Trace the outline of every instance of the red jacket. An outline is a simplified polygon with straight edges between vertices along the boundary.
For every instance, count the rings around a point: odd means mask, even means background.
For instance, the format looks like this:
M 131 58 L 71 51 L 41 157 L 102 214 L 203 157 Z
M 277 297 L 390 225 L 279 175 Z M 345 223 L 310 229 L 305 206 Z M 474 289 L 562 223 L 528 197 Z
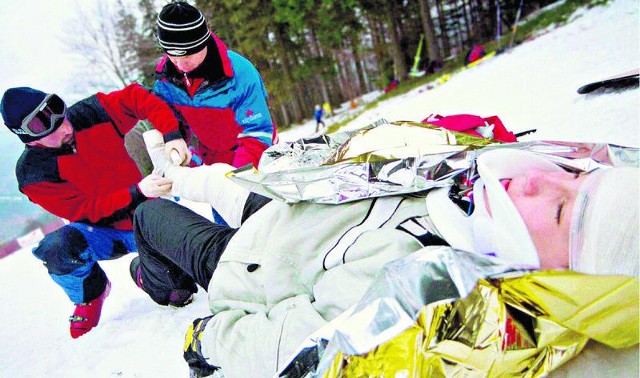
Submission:
M 135 163 L 129 156 L 124 146 L 124 135 L 140 120 L 148 119 L 163 134 L 178 131 L 179 125 L 178 120 L 169 106 L 138 84 L 132 84 L 123 89 L 106 94 L 98 93 L 76 103 L 67 110 L 67 117 L 75 131 L 76 148 L 67 147 L 56 149 L 27 146 L 17 163 L 16 174 L 20 190 L 32 201 L 51 213 L 73 222 L 80 222 L 124 230 L 132 230 L 131 216 L 135 207 L 146 199 L 136 186 L 142 177 Z

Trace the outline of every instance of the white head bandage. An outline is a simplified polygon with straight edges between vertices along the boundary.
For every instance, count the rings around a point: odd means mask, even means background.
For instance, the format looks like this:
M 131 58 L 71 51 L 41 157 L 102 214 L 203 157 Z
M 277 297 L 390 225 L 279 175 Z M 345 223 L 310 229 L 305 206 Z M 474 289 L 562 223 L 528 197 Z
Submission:
M 640 252 L 639 239 L 640 228 L 639 221 L 640 169 L 628 167 L 622 168 L 607 168 L 591 173 L 582 185 L 575 203 L 572 218 L 570 238 L 570 269 L 591 274 L 617 274 L 639 276 L 639 257 Z

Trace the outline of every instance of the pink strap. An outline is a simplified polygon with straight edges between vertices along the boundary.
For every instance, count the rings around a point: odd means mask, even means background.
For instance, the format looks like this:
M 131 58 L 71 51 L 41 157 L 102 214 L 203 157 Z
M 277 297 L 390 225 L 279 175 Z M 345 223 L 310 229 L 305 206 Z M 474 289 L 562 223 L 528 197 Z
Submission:
M 517 142 L 516 138 L 514 134 L 507 130 L 498 116 L 482 117 L 476 115 L 466 114 L 462 114 L 446 116 L 436 115 L 431 114 L 421 122 L 426 123 L 452 131 L 461 132 L 478 137 L 483 137 L 476 129 L 479 127 L 485 127 L 490 125 L 494 125 L 493 132 L 493 139 L 502 142 Z

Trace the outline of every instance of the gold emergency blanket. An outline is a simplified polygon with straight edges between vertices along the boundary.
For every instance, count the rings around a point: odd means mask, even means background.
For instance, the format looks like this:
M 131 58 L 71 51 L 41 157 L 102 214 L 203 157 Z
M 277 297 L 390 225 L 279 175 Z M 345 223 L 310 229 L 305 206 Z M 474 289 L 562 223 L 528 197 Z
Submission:
M 481 279 L 467 297 L 450 302 L 435 302 L 422 307 L 415 325 L 363 355 L 346 355 L 339 352 L 324 377 L 448 377 L 454 376 L 475 377 L 533 377 L 544 376 L 579 353 L 590 338 L 614 348 L 623 348 L 639 344 L 639 279 L 617 276 L 593 276 L 567 271 L 542 271 L 523 274 L 508 278 Z
M 431 246 L 386 264 L 361 299 L 343 314 L 309 336 L 277 376 L 284 378 L 347 377 L 535 377 L 547 374 L 577 355 L 590 339 L 612 348 L 627 348 L 639 344 L 639 279 L 630 277 L 587 275 L 569 271 L 532 271 L 516 267 L 495 257 L 470 253 L 445 246 Z M 614 349 L 607 351 L 611 361 L 635 360 L 632 348 L 619 351 Z M 601 376 L 607 371 L 588 371 L 593 376 Z M 634 371 L 639 370 L 636 364 L 622 367 Z

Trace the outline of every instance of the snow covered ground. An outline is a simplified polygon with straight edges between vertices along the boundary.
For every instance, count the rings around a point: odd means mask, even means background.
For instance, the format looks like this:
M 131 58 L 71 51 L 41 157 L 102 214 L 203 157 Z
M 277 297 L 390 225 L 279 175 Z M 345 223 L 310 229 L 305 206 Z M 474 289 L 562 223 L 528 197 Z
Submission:
M 355 118 L 347 127 L 357 128 L 383 117 L 391 121 L 402 120 L 420 121 L 432 113 L 444 115 L 468 113 L 486 116 L 498 114 L 507 128 L 515 132 L 534 129 L 539 131 L 520 140 L 536 139 L 603 142 L 640 147 L 640 88 L 595 96 L 578 95 L 575 90 L 583 84 L 636 68 L 640 65 L 639 8 L 637 0 L 617 0 L 608 6 L 581 12 L 572 24 L 552 31 L 454 76 L 447 82 L 431 90 L 424 87 L 385 102 Z M 64 294 L 50 279 L 41 263 L 25 248 L 0 261 L 0 377 L 188 377 L 188 369 L 182 358 L 183 334 L 192 320 L 209 314 L 205 290 L 200 290 L 195 302 L 182 310 L 159 307 L 134 285 L 128 275 L 128 265 L 133 256 L 102 263 L 112 283 L 112 291 L 105 304 L 100 326 L 77 340 L 70 339 L 67 319 L 74 308 Z M 313 134 L 316 123 L 311 121 L 281 134 L 282 140 L 293 140 Z
M 576 21 L 490 59 L 475 67 L 461 72 L 442 85 L 430 91 L 425 86 L 389 100 L 362 114 L 347 125 L 346 128 L 359 127 L 381 118 L 391 121 L 403 120 L 420 121 L 432 113 L 444 115 L 467 113 L 485 116 L 498 115 L 507 128 L 515 132 L 534 129 L 539 131 L 520 140 L 539 139 L 581 141 L 597 141 L 636 146 L 640 143 L 639 102 L 638 90 L 600 96 L 586 96 L 577 94 L 577 88 L 587 83 L 640 67 L 638 1 L 619 0 L 608 6 L 578 12 Z M 310 122 L 285 134 L 281 139 L 292 140 L 314 133 L 316 122 Z

